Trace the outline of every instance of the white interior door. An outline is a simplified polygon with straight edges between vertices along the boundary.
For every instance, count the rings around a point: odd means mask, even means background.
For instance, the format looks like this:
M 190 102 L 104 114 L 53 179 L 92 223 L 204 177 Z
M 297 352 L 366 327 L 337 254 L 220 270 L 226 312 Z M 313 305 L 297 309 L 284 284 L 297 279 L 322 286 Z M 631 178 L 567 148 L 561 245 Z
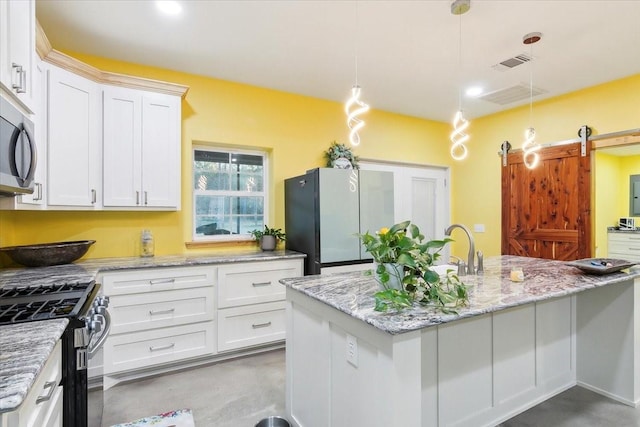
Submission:
M 361 161 L 359 166 L 363 170 L 374 170 L 391 171 L 394 175 L 394 211 L 395 223 L 409 219 L 417 225 L 428 240 L 443 238 L 445 229 L 450 221 L 450 196 L 447 184 L 449 180 L 449 169 L 430 166 L 422 166 Z

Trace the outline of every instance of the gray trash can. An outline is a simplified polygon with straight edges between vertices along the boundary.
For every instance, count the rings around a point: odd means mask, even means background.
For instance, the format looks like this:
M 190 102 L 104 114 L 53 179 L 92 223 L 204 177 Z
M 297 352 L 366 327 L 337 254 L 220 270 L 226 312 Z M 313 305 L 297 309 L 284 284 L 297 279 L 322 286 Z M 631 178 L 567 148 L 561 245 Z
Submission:
M 290 423 L 285 419 L 281 417 L 277 416 L 270 416 L 259 421 L 254 427 L 290 427 Z

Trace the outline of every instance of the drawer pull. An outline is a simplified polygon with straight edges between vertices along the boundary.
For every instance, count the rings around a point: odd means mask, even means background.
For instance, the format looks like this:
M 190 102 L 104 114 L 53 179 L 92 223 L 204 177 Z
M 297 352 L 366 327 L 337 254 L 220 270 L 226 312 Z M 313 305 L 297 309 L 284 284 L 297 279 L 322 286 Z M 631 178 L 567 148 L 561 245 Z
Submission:
M 49 391 L 46 396 L 41 396 L 36 399 L 36 404 L 39 404 L 46 401 L 50 400 L 56 388 L 57 383 L 54 381 L 50 381 L 52 382 L 46 382 L 43 387 L 43 390 L 49 388 Z
M 149 351 L 153 352 L 156 351 L 165 350 L 170 349 L 175 347 L 175 343 L 170 343 L 170 344 L 162 346 L 158 346 L 154 347 L 154 346 L 149 347 Z
M 167 314 L 175 312 L 175 308 L 170 308 L 172 309 L 160 310 L 150 310 L 149 313 L 151 315 L 163 314 Z
M 632 251 L 636 251 L 640 250 L 640 248 L 627 248 Z
M 267 327 L 271 325 L 271 321 L 269 321 L 269 322 L 257 324 L 252 324 L 252 328 L 255 329 Z
M 266 281 L 268 282 L 253 282 L 252 285 L 254 287 L 268 286 L 271 285 L 272 282 L 270 281 Z
M 175 283 L 175 278 L 171 278 L 167 279 L 157 279 L 151 280 L 149 281 L 150 285 L 163 284 L 171 283 L 171 284 Z

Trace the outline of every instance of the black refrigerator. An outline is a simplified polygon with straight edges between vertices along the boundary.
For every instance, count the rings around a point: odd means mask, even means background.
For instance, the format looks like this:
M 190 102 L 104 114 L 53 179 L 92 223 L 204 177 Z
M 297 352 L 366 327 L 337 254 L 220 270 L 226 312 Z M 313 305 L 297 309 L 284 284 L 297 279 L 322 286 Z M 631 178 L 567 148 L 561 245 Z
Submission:
M 390 227 L 394 222 L 394 184 L 392 172 L 325 168 L 310 169 L 306 174 L 290 178 L 285 180 L 285 216 L 286 248 L 306 254 L 304 269 L 305 275 L 320 274 L 322 267 L 328 267 L 371 262 L 371 258 L 362 246 L 357 234 L 367 232 L 374 233 L 382 227 Z

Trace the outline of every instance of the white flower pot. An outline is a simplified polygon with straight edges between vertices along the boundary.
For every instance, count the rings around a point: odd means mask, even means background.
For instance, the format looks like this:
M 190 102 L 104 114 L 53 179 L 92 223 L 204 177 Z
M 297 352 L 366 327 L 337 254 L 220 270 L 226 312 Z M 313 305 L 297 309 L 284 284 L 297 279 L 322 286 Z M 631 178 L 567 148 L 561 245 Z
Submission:
M 383 283 L 381 277 L 377 274 L 378 263 L 374 263 L 375 267 L 374 271 L 376 279 L 379 283 L 383 289 L 395 289 L 402 290 L 402 278 L 404 277 L 404 273 L 403 266 L 399 264 L 393 263 L 384 263 L 382 264 L 389 275 L 389 279 L 387 283 Z

